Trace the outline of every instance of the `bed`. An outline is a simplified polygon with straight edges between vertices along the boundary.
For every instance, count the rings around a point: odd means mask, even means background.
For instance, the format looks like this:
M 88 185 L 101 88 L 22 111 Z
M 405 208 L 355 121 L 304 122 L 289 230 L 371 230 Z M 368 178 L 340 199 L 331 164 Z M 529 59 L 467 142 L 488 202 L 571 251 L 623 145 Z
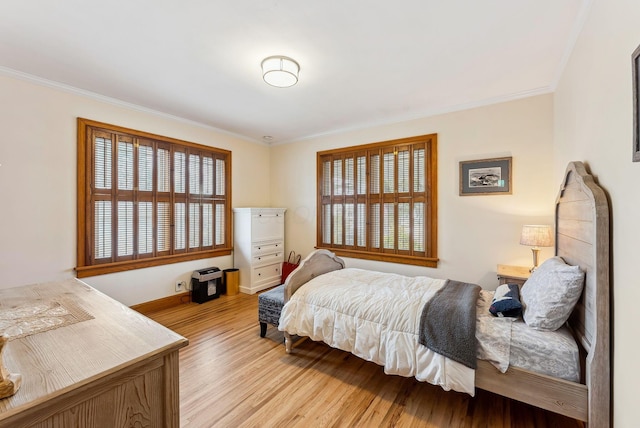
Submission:
M 611 398 L 610 353 L 609 229 L 609 209 L 606 195 L 581 162 L 570 162 L 567 168 L 555 203 L 555 255 L 584 273 L 584 285 L 578 301 L 563 329 L 563 335 L 572 337 L 578 352 L 578 368 L 577 379 L 569 380 L 512 365 L 503 374 L 489 361 L 478 359 L 471 373 L 472 388 L 479 388 L 583 421 L 594 427 L 610 426 L 610 402 Z M 335 283 L 336 279 L 330 277 L 341 271 L 347 273 L 344 262 L 329 251 L 320 249 L 309 255 L 284 283 L 285 306 L 279 328 L 284 331 L 286 351 L 292 353 L 292 334 L 300 335 L 299 328 L 289 328 L 292 324 L 286 319 L 287 309 L 308 289 L 328 278 L 326 284 Z M 458 370 L 458 366 L 447 361 L 442 371 Z M 418 360 L 433 358 L 420 349 Z M 461 390 L 455 385 L 441 385 L 445 389 Z M 306 283 L 310 283 L 293 299 L 293 295 Z M 408 375 L 387 369 L 385 364 L 385 373 Z M 433 366 L 428 365 L 419 370 L 434 371 Z M 462 377 L 468 380 L 469 372 L 465 367 Z M 364 348 L 381 347 L 375 344 L 365 344 Z M 319 319 L 316 324 L 321 326 L 328 321 Z M 353 339 L 337 338 L 345 343 Z M 527 360 L 527 356 L 510 358 Z M 351 272 L 355 279 L 360 272 Z M 368 358 L 365 354 L 364 358 L 375 361 L 377 357 Z M 312 331 L 306 335 L 312 337 L 316 333 Z M 387 352 L 383 359 L 393 354 Z M 480 296 L 487 300 L 482 291 Z M 430 284 L 437 289 L 441 286 Z M 407 302 L 415 298 L 408 297 Z M 371 282 L 367 279 L 360 282 Z

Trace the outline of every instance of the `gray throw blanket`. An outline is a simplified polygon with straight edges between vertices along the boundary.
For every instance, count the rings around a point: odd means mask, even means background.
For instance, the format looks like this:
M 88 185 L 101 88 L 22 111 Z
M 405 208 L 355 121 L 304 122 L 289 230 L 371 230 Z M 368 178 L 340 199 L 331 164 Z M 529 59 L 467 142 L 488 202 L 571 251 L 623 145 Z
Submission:
M 445 284 L 424 306 L 420 322 L 419 343 L 440 354 L 473 369 L 477 369 L 476 348 L 476 305 L 480 290 L 478 285 L 459 282 L 459 281 L 448 280 Z

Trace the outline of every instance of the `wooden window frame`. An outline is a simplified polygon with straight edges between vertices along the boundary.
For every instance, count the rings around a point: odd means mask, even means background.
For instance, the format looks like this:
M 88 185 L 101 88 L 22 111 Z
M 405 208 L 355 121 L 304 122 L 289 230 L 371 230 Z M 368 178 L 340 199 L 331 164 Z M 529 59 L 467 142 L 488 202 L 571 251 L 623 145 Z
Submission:
M 76 273 L 78 278 L 163 265 L 199 259 L 230 255 L 232 250 L 231 197 L 231 151 L 216 148 L 104 123 L 82 118 L 77 118 L 77 262 Z M 133 193 L 134 213 L 137 213 L 138 202 L 160 201 L 171 202 L 181 198 L 186 202 L 200 200 L 212 205 L 211 209 L 215 212 L 216 203 L 224 204 L 224 238 L 222 243 L 216 243 L 215 235 L 212 230 L 212 245 L 203 248 L 203 219 L 201 213 L 199 224 L 199 247 L 190 248 L 188 233 L 186 237 L 186 249 L 176 251 L 173 246 L 174 236 L 174 219 L 170 218 L 170 250 L 160 252 L 156 246 L 157 228 L 153 228 L 153 247 L 152 254 L 138 254 L 135 244 L 133 255 L 117 257 L 114 245 L 111 259 L 106 262 L 94 259 L 94 224 L 92 202 L 92 196 L 99 198 L 109 198 L 104 195 L 96 196 L 98 192 L 93 189 L 93 171 L 94 167 L 93 134 L 99 132 L 132 138 L 137 146 L 151 144 L 158 149 L 170 149 L 169 156 L 173 156 L 174 150 L 185 152 L 188 164 L 188 154 L 198 153 L 213 158 L 213 163 L 221 159 L 224 163 L 224 195 L 217 195 L 214 187 L 212 196 L 191 194 L 188 187 L 184 192 L 189 195 L 176 197 L 174 192 L 173 175 L 173 158 L 170 162 L 171 168 L 169 174 L 170 192 L 158 192 L 156 179 L 157 170 L 154 166 L 153 190 L 139 196 L 136 182 Z M 114 189 L 110 201 L 115 202 L 122 191 Z M 134 165 L 134 183 L 137 178 L 138 167 Z M 169 208 L 170 216 L 173 216 L 174 205 L 170 203 Z M 134 221 L 133 231 L 137 235 L 137 226 Z M 152 221 L 155 227 L 157 219 L 157 215 Z M 184 222 L 190 221 L 187 215 Z M 154 150 L 154 156 L 158 153 Z
M 413 137 L 317 152 L 317 225 L 316 248 L 328 249 L 340 256 L 429 267 L 438 267 L 437 248 L 437 133 Z M 385 203 L 393 205 L 395 231 L 399 230 L 398 207 L 399 200 L 402 204 L 408 202 L 412 208 L 414 203 L 424 203 L 424 251 L 415 251 L 413 218 L 409 230 L 409 250 L 398 250 L 398 233 L 394 233 L 393 248 L 385 248 L 384 242 L 383 212 Z M 342 230 L 342 239 L 338 238 L 340 243 L 335 243 L 334 206 L 354 205 L 355 216 L 353 220 L 357 227 L 357 203 L 365 203 L 366 233 L 366 245 L 358 246 L 358 238 L 354 236 L 355 245 L 346 245 L 345 229 L 346 225 L 344 219 L 338 230 Z M 345 159 L 353 159 L 354 168 L 358 170 L 358 157 L 366 156 L 366 194 L 359 194 L 356 190 L 353 195 L 346 195 L 344 191 L 347 187 L 344 174 L 338 178 L 334 175 L 335 160 L 343 160 L 337 164 L 345 165 Z M 414 158 L 413 151 L 415 147 L 424 147 L 425 187 L 423 192 L 416 192 L 413 183 Z M 404 151 L 409 150 L 409 192 L 398 192 L 398 149 Z M 379 248 L 372 247 L 370 236 L 371 221 L 370 216 L 371 205 L 376 203 L 380 204 L 380 222 Z M 384 193 L 384 153 L 393 153 L 393 165 L 394 183 L 393 192 Z M 371 192 L 370 181 L 371 166 L 370 157 L 379 154 L 379 192 Z M 331 215 L 331 231 L 323 231 L 323 216 L 326 205 Z M 336 181 L 342 181 L 339 185 L 342 190 L 337 196 L 334 187 Z M 324 165 L 329 162 L 329 180 L 324 175 Z M 323 232 L 332 238 L 330 243 L 325 242 Z M 328 185 L 331 189 L 330 195 L 324 194 L 324 188 Z M 357 186 L 357 172 L 354 175 L 354 186 Z

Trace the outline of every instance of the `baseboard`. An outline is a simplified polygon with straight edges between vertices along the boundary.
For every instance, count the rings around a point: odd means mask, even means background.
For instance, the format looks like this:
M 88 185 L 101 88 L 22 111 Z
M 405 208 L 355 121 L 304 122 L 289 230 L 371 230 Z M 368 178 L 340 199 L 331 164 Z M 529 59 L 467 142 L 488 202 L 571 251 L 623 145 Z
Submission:
M 134 305 L 130 307 L 132 309 L 142 313 L 149 313 L 177 306 L 181 304 L 191 302 L 190 292 L 185 292 L 155 300 Z
M 241 286 L 240 285 L 239 290 L 241 293 L 248 294 L 254 294 L 261 291 L 271 288 L 281 284 L 278 282 L 274 282 L 276 283 L 271 283 L 253 287 Z

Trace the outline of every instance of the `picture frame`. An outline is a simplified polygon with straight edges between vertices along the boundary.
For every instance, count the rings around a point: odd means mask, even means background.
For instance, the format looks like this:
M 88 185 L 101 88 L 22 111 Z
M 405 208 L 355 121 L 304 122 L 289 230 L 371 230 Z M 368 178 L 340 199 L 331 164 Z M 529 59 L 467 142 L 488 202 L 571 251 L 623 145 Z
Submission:
M 460 178 L 459 193 L 460 196 L 480 195 L 508 195 L 512 194 L 512 157 L 503 157 L 501 158 L 496 158 L 467 161 L 461 161 L 459 164 L 459 174 Z
M 633 137 L 632 160 L 634 162 L 640 162 L 640 110 L 639 106 L 640 98 L 639 94 L 640 88 L 640 75 L 639 71 L 640 65 L 640 46 L 638 46 L 632 54 L 633 98 Z

